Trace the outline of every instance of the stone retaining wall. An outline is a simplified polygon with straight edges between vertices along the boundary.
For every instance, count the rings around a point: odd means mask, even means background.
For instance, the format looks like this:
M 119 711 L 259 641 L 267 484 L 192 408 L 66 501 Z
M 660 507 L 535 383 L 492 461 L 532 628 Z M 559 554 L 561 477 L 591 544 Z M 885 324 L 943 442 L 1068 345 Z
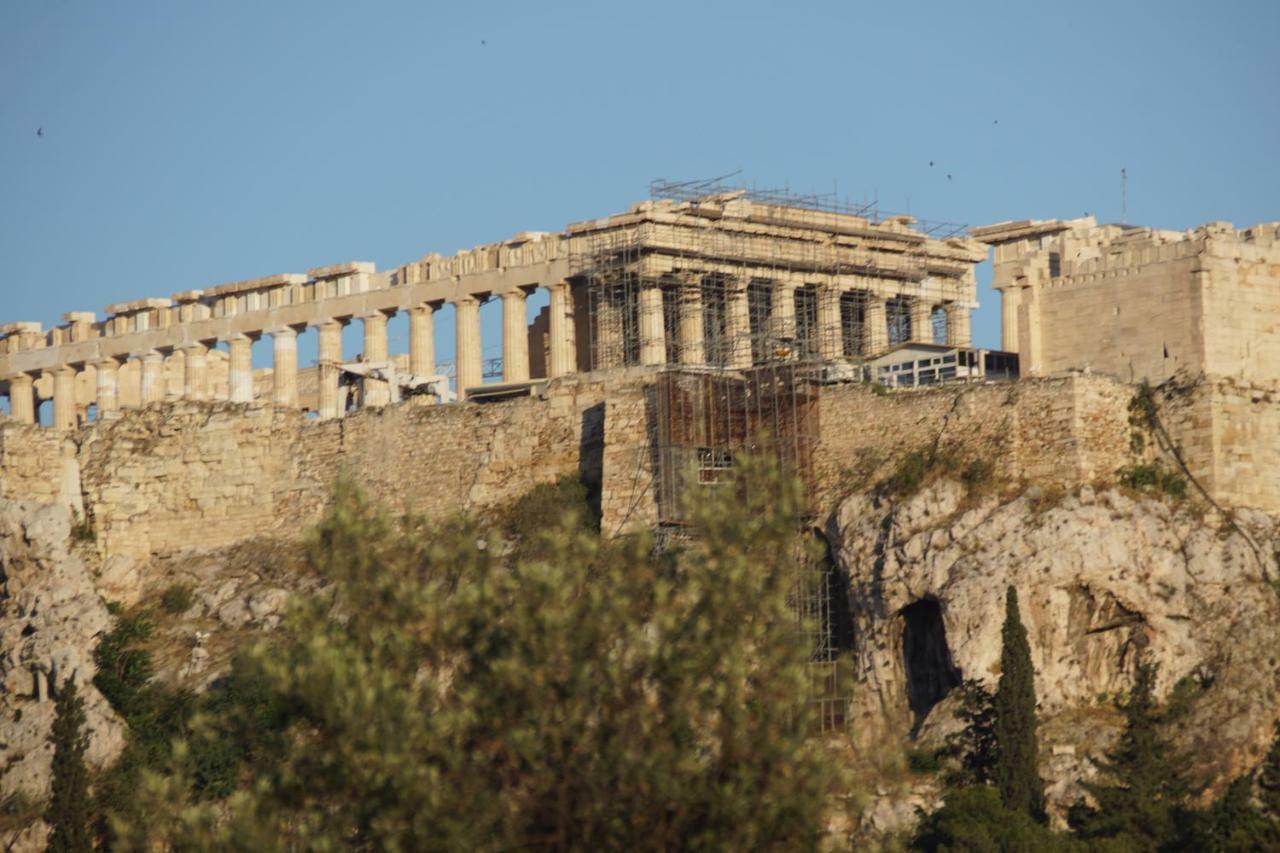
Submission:
M 566 475 L 580 475 L 599 496 L 605 532 L 649 527 L 657 520 L 653 372 L 629 369 L 553 382 L 544 397 L 481 405 L 439 406 L 402 405 L 362 411 L 329 423 L 309 420 L 295 410 L 255 404 L 179 402 L 132 411 L 61 438 L 53 431 L 9 423 L 0 424 L 0 496 L 43 502 L 83 503 L 104 555 L 144 556 L 193 548 L 215 548 L 260 535 L 298 535 L 323 511 L 335 480 L 344 473 L 396 510 L 413 510 L 434 516 L 501 505 L 535 485 Z M 1107 480 L 1133 457 L 1129 445 L 1131 387 L 1102 376 L 1072 375 L 1007 384 L 947 386 L 877 395 L 861 384 L 822 387 L 814 462 L 819 512 L 827 512 L 844 491 L 882 473 L 904 452 L 934 444 L 992 461 L 997 476 L 1067 485 Z M 1197 386 L 1160 404 L 1171 435 L 1199 480 L 1223 502 L 1280 510 L 1269 473 L 1280 469 L 1280 409 L 1270 392 L 1219 384 Z

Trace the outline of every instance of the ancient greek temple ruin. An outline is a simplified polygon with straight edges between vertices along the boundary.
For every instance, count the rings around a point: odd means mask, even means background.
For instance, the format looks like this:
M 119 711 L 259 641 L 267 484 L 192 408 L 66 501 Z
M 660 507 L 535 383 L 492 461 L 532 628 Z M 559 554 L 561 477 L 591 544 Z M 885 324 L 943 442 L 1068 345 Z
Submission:
M 962 234 L 962 229 L 879 213 L 873 205 L 847 206 L 816 198 L 685 184 L 659 184 L 650 199 L 619 215 L 571 224 L 560 233 L 526 232 L 447 257 L 436 254 L 388 271 L 357 261 L 110 304 L 103 315 L 74 310 L 53 330 L 28 321 L 0 326 L 0 391 L 8 395 L 11 418 L 36 423 L 41 401 L 52 400 L 52 427 L 64 430 L 122 410 L 174 399 L 248 401 L 262 398 L 330 420 L 357 406 L 381 406 L 409 397 L 421 404 L 468 400 L 486 390 L 480 306 L 496 297 L 502 304 L 500 388 L 516 390 L 573 373 L 662 364 L 730 370 L 785 361 L 860 362 L 907 341 L 969 346 L 971 311 L 977 306 L 974 265 L 986 257 L 986 246 Z M 454 305 L 456 352 L 451 366 L 436 361 L 435 315 L 446 304 Z M 389 353 L 387 321 L 402 312 L 408 315 L 408 353 Z M 314 327 L 318 343 L 315 367 L 299 368 L 297 338 Z M 272 341 L 273 366 L 255 372 L 251 346 L 265 336 Z M 361 323 L 364 344 L 359 354 L 343 353 L 343 328 L 354 321 Z M 549 292 L 549 304 L 530 324 L 525 300 L 540 288 Z

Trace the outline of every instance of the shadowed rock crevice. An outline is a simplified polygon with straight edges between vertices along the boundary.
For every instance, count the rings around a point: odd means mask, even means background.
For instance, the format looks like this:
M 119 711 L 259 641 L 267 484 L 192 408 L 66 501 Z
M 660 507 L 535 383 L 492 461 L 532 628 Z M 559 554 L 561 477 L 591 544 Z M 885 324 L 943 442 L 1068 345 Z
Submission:
M 910 604 L 901 611 L 903 626 L 902 648 L 909 706 L 918 722 L 961 681 L 960 674 L 952 661 L 940 606 L 936 599 L 926 598 Z

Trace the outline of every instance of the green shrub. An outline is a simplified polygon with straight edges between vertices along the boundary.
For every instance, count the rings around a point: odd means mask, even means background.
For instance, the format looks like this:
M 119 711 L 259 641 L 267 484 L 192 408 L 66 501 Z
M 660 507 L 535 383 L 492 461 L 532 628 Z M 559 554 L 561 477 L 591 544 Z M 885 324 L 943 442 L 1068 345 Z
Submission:
M 1154 491 L 1179 499 L 1184 499 L 1187 494 L 1187 483 L 1186 479 L 1171 471 L 1161 461 L 1157 460 L 1150 463 L 1136 463 L 1117 470 L 1118 481 L 1124 486 L 1138 490 Z
M 95 540 L 96 536 L 92 525 L 88 518 L 75 514 L 70 530 L 70 537 L 73 542 L 91 542 Z
M 986 492 L 996 481 L 994 463 L 987 459 L 972 456 L 952 448 L 923 447 L 911 450 L 899 457 L 894 467 L 876 486 L 880 494 L 889 497 L 904 497 L 915 494 L 935 480 L 944 477 L 954 477 L 963 483 L 970 498 Z
M 811 730 L 809 654 L 788 599 L 796 581 L 801 494 L 798 485 L 757 471 L 744 459 L 738 477 L 758 477 L 750 490 L 711 490 L 686 511 L 700 534 L 670 552 L 656 555 L 649 537 L 604 540 L 558 512 L 536 558 L 480 546 L 492 533 L 465 520 L 438 524 L 391 518 L 348 489 L 341 491 L 308 550 L 310 564 L 329 583 L 326 593 L 299 602 L 278 630 L 237 659 L 223 701 L 198 715 L 168 774 L 140 787 L 135 812 L 119 816 L 120 846 L 235 849 L 408 849 L 623 848 L 814 849 L 825 831 L 824 814 L 835 786 L 836 756 Z M 236 788 L 226 803 L 200 805 L 199 774 L 212 795 Z M 203 736 L 232 744 L 199 746 Z M 276 732 L 253 741 L 260 727 Z
M 161 609 L 166 613 L 172 615 L 179 615 L 188 611 L 194 603 L 194 588 L 190 584 L 178 582 L 171 585 L 163 592 L 161 599 Z
M 927 774 L 939 771 L 942 767 L 942 761 L 938 753 L 932 750 L 912 749 L 907 752 L 908 767 L 912 773 L 921 774 Z

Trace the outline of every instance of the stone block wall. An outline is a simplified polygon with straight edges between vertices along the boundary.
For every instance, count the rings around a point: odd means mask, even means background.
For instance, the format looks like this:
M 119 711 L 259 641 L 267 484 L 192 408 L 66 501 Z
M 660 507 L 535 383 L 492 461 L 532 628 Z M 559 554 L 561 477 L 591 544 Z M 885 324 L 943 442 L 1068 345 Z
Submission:
M 652 371 L 629 369 L 552 382 L 545 396 L 492 404 L 451 406 L 404 405 L 365 410 L 339 420 L 319 423 L 293 410 L 262 404 L 193 403 L 156 404 L 69 434 L 0 421 L 0 496 L 73 505 L 92 521 L 102 554 L 138 557 L 193 548 L 215 548 L 256 536 L 298 536 L 323 512 L 335 480 L 344 473 L 393 508 L 440 517 L 460 510 L 494 508 L 537 485 L 565 475 L 581 476 L 599 497 L 603 529 L 608 535 L 656 523 L 656 412 Z M 1005 384 L 943 386 L 878 395 L 863 385 L 830 385 L 821 389 L 814 460 L 818 511 L 826 512 L 843 491 L 883 474 L 904 451 L 937 445 L 992 461 L 999 476 L 1068 485 L 1108 479 L 1130 460 L 1128 410 L 1134 389 L 1105 376 L 1074 374 Z M 1170 435 L 1199 481 L 1222 502 L 1280 511 L 1280 491 L 1271 479 L 1280 464 L 1280 394 L 1218 381 L 1167 394 L 1160 408 Z
M 572 379 L 553 384 L 545 399 L 528 398 L 485 405 L 449 406 L 404 405 L 360 411 L 338 421 L 318 422 L 291 410 L 268 405 L 179 402 L 133 411 L 85 430 L 81 451 L 84 496 L 103 554 L 139 557 L 197 547 L 214 548 L 256 536 L 286 536 L 300 534 L 324 510 L 336 479 L 345 475 L 393 509 L 441 517 L 462 510 L 498 506 L 535 486 L 568 475 L 580 476 L 594 491 L 611 493 L 602 483 L 606 397 L 604 382 Z M 621 407 L 644 393 L 628 376 L 613 377 L 607 400 Z M 13 480 L 11 487 L 40 497 L 49 491 L 53 472 L 45 472 L 28 486 L 26 479 Z M 32 437 L 55 434 L 31 429 Z M 11 481 L 8 467 L 0 481 Z
M 20 424 L 0 416 L 0 498 L 48 503 L 71 502 L 75 505 L 79 487 L 74 488 L 75 495 L 67 495 L 68 475 L 74 480 L 75 446 L 66 436 L 39 426 Z
M 1160 417 L 1177 451 L 1198 481 L 1218 502 L 1228 506 L 1246 506 L 1280 514 L 1280 388 L 1238 384 L 1228 379 L 1203 379 L 1164 386 L 1158 395 Z
M 904 452 L 933 446 L 961 450 L 966 456 L 991 460 L 997 476 L 1034 481 L 1054 481 L 1069 485 L 1107 478 L 1129 460 L 1127 407 L 1133 391 L 1127 386 L 1102 376 L 1072 375 L 1006 384 L 943 386 L 878 395 L 862 385 L 824 387 L 820 400 L 821 431 L 815 457 L 820 507 L 830 503 L 849 479 L 877 474 Z

